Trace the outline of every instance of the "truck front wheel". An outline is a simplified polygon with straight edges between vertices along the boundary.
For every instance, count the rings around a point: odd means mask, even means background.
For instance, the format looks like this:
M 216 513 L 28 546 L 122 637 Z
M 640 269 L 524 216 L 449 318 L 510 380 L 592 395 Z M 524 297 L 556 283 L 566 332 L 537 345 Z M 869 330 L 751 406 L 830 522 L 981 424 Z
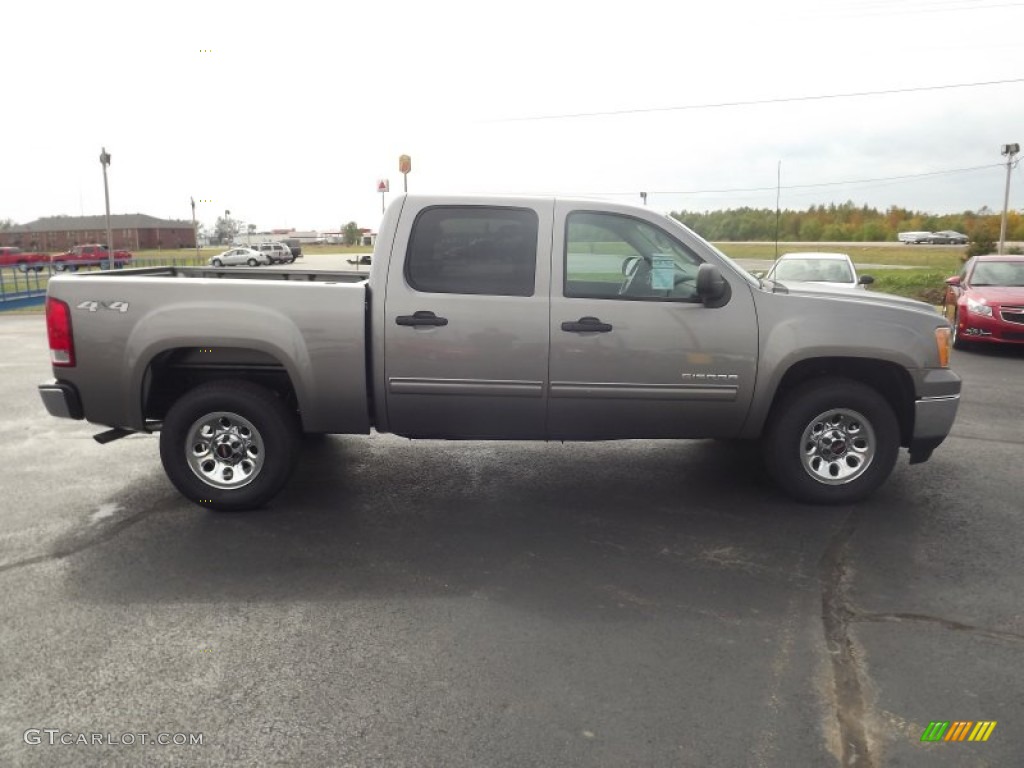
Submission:
M 291 472 L 299 443 L 296 418 L 275 394 L 266 388 L 244 381 L 220 381 L 201 385 L 183 395 L 167 413 L 160 436 L 160 455 L 166 474 L 178 490 L 188 499 L 202 506 L 223 511 L 242 511 L 260 507 L 280 491 Z
M 889 477 L 896 461 L 900 442 L 899 426 L 892 408 L 879 392 L 857 381 L 836 377 L 826 377 L 804 383 L 785 395 L 774 410 L 762 442 L 766 465 L 781 488 L 800 501 L 817 504 L 839 504 L 859 501 L 871 494 Z

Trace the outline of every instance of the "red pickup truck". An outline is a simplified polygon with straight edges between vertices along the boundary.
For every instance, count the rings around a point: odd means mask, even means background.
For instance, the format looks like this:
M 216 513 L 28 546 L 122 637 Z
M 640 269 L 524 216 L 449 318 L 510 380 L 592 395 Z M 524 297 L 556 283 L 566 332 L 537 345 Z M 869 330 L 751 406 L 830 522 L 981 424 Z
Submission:
M 75 245 L 70 251 L 52 256 L 51 261 L 54 270 L 59 272 L 66 270 L 72 272 L 83 266 L 98 266 L 105 268 L 109 266 L 109 253 L 106 245 L 98 244 Z M 131 262 L 133 256 L 129 251 L 121 250 L 115 250 L 114 255 L 115 268 L 120 268 Z
M 38 252 L 26 252 L 17 247 L 11 246 L 2 246 L 0 250 L 0 267 L 14 267 L 22 272 L 26 272 L 30 270 L 41 271 L 50 260 L 49 254 Z

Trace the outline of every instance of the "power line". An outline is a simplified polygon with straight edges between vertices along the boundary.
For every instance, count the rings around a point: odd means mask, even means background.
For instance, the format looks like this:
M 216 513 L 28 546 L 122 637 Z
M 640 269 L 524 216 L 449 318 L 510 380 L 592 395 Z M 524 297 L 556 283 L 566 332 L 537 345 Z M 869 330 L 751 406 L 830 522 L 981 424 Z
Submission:
M 991 163 L 983 165 L 968 167 L 894 176 L 840 181 L 820 182 L 808 184 L 781 185 L 780 189 L 787 190 L 808 189 L 835 186 L 843 186 L 870 183 L 910 180 L 938 176 L 972 172 L 994 168 L 1003 168 L 1003 163 Z M 651 191 L 647 194 L 668 195 L 687 195 L 774 191 L 778 187 L 771 186 L 691 190 L 661 190 Z M 576 194 L 611 196 L 634 196 L 638 193 L 634 190 L 628 191 L 612 191 L 577 193 Z M 525 194 L 523 193 L 505 193 L 509 194 Z
M 909 6 L 905 7 L 893 6 L 876 10 L 869 9 L 864 11 L 852 7 L 848 10 L 840 9 L 829 9 L 836 11 L 827 15 L 832 18 L 859 18 L 904 15 L 917 15 L 929 13 L 954 13 L 968 11 L 972 12 L 981 10 L 1020 7 L 1023 3 L 1012 2 L 1008 3 L 994 3 L 982 5 L 951 6 L 947 7 L 934 6 L 930 7 L 926 5 L 915 7 Z
M 675 106 L 558 114 L 493 119 L 482 122 L 519 122 L 623 115 L 709 109 L 828 100 L 837 99 L 899 94 L 1024 83 L 1024 78 L 916 87 L 907 88 L 788 97 Z

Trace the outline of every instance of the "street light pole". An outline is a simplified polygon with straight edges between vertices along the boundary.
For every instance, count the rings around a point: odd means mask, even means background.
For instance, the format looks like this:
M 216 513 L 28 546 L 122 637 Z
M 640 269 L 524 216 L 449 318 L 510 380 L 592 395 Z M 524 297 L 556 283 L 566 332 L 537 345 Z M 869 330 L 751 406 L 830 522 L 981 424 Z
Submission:
M 115 255 L 113 245 L 110 215 L 109 190 L 107 172 L 107 168 L 111 161 L 111 155 L 106 151 L 104 146 L 101 150 L 100 160 L 103 172 L 105 199 L 106 221 L 107 243 L 109 263 L 110 270 L 115 269 Z
M 197 261 L 199 258 L 199 253 L 198 232 L 195 211 L 195 202 L 194 198 L 190 198 L 192 214 L 192 218 L 194 237 L 196 255 Z
M 1004 205 L 1002 213 L 999 242 L 998 247 L 998 254 L 1003 255 L 1005 251 L 1005 243 L 1007 224 L 1010 183 L 1012 166 L 1014 157 L 1020 150 L 1020 146 L 1017 142 L 1010 144 L 1006 144 L 1001 146 L 1001 154 L 1007 157 L 1006 170 L 1006 180 L 1004 198 Z

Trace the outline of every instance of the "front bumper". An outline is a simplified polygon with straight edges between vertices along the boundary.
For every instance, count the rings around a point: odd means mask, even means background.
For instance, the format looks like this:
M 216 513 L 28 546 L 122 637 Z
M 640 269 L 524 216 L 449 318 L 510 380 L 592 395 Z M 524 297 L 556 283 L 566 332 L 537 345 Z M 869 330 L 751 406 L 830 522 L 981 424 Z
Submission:
M 956 372 L 948 368 L 929 368 L 918 370 L 912 373 L 916 395 L 914 410 L 913 430 L 908 444 L 911 464 L 919 463 L 927 460 L 934 449 L 942 443 L 951 430 L 959 406 L 962 380 Z
M 37 386 L 43 403 L 50 415 L 62 418 L 83 419 L 84 416 L 80 398 L 76 388 L 72 384 L 56 380 Z
M 1003 307 L 999 305 L 992 305 L 994 316 L 989 316 L 972 313 L 963 308 L 958 316 L 959 322 L 958 335 L 964 341 L 983 343 L 1024 343 L 1024 323 L 1006 321 L 1002 316 Z M 1011 317 L 1019 316 L 1015 312 Z
M 909 447 L 911 464 L 921 463 L 927 460 L 936 447 L 942 443 L 951 430 L 959 406 L 960 394 L 921 398 L 916 401 L 913 437 L 910 442 Z

